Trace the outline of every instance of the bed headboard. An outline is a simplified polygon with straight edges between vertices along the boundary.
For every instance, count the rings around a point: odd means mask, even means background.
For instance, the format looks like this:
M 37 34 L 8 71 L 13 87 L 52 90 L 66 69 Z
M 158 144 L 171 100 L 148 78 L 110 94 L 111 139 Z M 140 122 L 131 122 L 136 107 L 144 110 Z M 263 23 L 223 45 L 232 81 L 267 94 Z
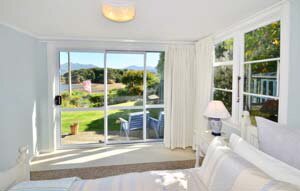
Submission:
M 251 125 L 250 115 L 248 111 L 244 111 L 243 114 L 241 124 L 241 137 L 249 143 L 258 148 L 258 136 L 257 127 Z
M 29 155 L 29 151 L 27 146 L 24 146 L 19 148 L 19 154 L 17 158 L 16 162 L 14 166 L 4 171 L 1 171 L 0 174 L 0 190 L 6 190 L 12 186 L 20 182 L 25 181 L 29 181 L 30 179 L 30 174 Z

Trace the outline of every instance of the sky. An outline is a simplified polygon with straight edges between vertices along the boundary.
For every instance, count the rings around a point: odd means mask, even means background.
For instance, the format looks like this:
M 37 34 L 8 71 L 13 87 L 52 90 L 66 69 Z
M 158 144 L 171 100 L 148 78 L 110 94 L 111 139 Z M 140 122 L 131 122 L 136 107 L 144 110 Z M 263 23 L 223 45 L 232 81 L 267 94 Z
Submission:
M 111 53 L 107 53 L 107 67 L 119 69 L 126 68 L 133 65 L 143 67 L 144 61 L 144 55 L 142 54 L 131 54 Z M 70 55 L 71 63 L 90 64 L 95 65 L 99 67 L 103 67 L 104 65 L 104 53 L 95 53 L 71 52 Z M 149 66 L 156 67 L 158 63 L 160 53 L 154 52 L 150 52 L 145 54 L 147 54 L 147 56 L 146 65 Z M 60 55 L 60 63 L 62 64 L 67 63 L 68 59 L 67 58 L 67 52 L 61 52 Z

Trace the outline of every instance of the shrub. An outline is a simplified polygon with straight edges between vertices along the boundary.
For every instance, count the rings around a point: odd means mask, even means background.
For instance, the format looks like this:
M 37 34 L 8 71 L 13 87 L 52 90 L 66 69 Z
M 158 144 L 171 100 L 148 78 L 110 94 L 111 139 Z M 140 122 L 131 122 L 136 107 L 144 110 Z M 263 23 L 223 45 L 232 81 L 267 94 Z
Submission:
M 90 94 L 89 96 L 89 100 L 91 104 L 90 107 L 100 107 L 104 106 L 104 95 L 99 93 L 97 94 Z

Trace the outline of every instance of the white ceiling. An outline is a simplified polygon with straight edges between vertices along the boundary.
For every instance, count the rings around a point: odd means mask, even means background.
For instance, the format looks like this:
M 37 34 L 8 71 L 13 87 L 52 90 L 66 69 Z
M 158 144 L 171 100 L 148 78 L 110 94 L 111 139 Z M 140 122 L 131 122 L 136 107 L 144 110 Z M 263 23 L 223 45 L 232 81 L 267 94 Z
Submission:
M 37 35 L 41 37 L 60 38 L 70 38 L 93 39 L 100 38 L 142 40 L 195 40 L 222 29 L 240 21 L 265 8 L 281 0 L 135 0 L 137 9 L 136 20 L 126 23 L 117 23 L 111 22 L 105 19 L 100 12 L 101 0 L 0 0 L 0 22 L 8 24 Z

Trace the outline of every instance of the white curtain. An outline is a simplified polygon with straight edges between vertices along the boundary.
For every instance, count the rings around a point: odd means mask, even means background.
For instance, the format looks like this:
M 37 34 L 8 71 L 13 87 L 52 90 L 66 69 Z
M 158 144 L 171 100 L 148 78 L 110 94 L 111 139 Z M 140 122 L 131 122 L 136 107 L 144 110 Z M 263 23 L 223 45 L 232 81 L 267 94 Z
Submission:
M 185 45 L 181 46 L 172 46 L 167 49 L 165 59 L 165 79 L 164 83 L 165 89 L 165 123 L 164 140 L 165 146 L 172 149 L 177 147 L 181 148 L 185 148 L 189 146 L 194 146 L 197 141 L 197 134 L 201 131 L 207 129 L 207 120 L 203 117 L 203 113 L 207 104 L 210 99 L 211 89 L 212 65 L 212 47 L 213 47 L 211 38 L 207 38 L 200 41 L 194 46 L 189 46 Z
M 213 61 L 213 42 L 211 36 L 201 40 L 197 42 L 195 46 L 196 52 L 196 61 L 193 70 L 193 80 L 195 83 L 194 89 L 194 93 L 195 99 L 192 101 L 194 102 L 193 107 L 194 120 L 193 121 L 194 134 L 193 143 L 193 148 L 195 148 L 195 145 L 198 141 L 200 132 L 207 130 L 208 126 L 208 120 L 203 115 L 208 103 L 211 99 L 212 85 L 213 69 L 212 65 Z
M 170 46 L 166 52 L 165 61 L 165 77 L 164 81 L 165 91 L 165 123 L 164 140 L 165 146 L 172 149 L 177 147 L 184 148 L 193 145 L 193 134 L 192 115 L 191 105 L 192 92 L 190 87 L 191 77 L 191 69 L 194 64 L 195 60 L 195 46 L 190 46 L 185 45 L 181 46 Z

